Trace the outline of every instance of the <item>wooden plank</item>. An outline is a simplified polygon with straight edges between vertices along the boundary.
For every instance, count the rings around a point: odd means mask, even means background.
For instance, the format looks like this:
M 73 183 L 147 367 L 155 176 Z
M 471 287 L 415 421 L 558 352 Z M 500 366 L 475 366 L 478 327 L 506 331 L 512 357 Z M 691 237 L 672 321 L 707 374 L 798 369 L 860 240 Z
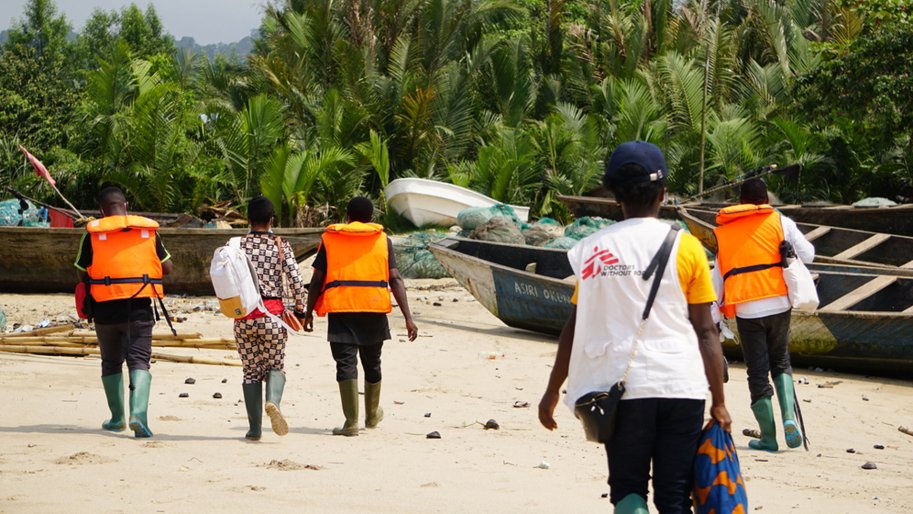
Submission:
M 898 278 L 895 276 L 879 276 L 823 307 L 823 310 L 834 311 L 844 310 L 851 307 L 865 298 L 872 295 L 894 283 Z
M 911 305 L 911 306 L 901 312 L 905 314 L 913 314 L 913 305 Z
M 911 269 L 913 269 L 913 260 L 910 261 L 900 266 L 900 268 Z
M 833 227 L 825 226 L 818 226 L 818 227 L 805 234 L 804 235 L 806 239 L 810 242 L 830 232 Z
M 871 249 L 891 238 L 891 234 L 878 233 L 834 256 L 834 258 L 841 259 L 850 259 Z

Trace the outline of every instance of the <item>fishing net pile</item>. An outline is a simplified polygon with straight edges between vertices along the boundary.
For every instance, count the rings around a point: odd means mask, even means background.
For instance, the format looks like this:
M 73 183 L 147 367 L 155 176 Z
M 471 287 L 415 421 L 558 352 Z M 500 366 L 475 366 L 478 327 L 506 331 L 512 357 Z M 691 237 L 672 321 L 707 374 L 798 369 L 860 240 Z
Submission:
M 47 219 L 47 211 L 44 207 L 39 208 L 27 200 L 9 199 L 0 201 L 0 226 L 48 227 L 49 223 Z
M 457 217 L 457 222 L 464 234 L 468 234 L 495 218 L 506 218 L 519 227 L 523 224 L 510 205 L 498 204 L 491 207 L 477 207 L 467 208 L 460 211 Z
M 447 236 L 447 233 L 438 231 L 413 232 L 406 236 L 392 238 L 393 248 L 398 269 L 403 277 L 412 279 L 425 278 L 436 279 L 450 276 L 428 248 L 429 244 Z

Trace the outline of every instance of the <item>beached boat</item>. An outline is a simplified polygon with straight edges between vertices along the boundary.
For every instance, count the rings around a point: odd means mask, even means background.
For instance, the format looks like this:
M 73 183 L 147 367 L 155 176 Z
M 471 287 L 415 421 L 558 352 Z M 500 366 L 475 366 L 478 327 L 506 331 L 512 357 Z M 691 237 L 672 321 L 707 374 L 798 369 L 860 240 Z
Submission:
M 418 178 L 402 178 L 390 182 L 385 189 L 385 196 L 388 205 L 419 228 L 428 225 L 448 227 L 457 224 L 457 216 L 461 210 L 472 207 L 490 207 L 498 204 L 499 202 L 482 194 L 453 184 Z M 529 207 L 510 205 L 520 220 L 526 222 L 529 215 Z
M 620 204 L 615 200 L 611 198 L 592 196 L 578 196 L 558 195 L 557 198 L 568 207 L 575 217 L 599 217 L 619 221 L 625 219 Z M 661 206 L 660 213 L 660 218 L 671 219 L 677 219 L 676 206 L 668 203 Z
M 888 266 L 899 267 L 913 271 L 913 237 L 826 226 L 799 222 L 796 226 L 815 247 L 816 253 L 815 262 L 868 266 Z M 678 214 L 688 228 L 711 252 L 716 253 L 717 245 L 713 230 L 715 225 L 716 211 L 687 208 L 679 208 Z
M 558 334 L 568 317 L 571 307 L 570 299 L 574 289 L 574 282 L 563 279 L 574 274 L 567 259 L 565 250 L 495 243 L 458 238 L 446 238 L 430 245 L 429 248 L 444 268 L 490 312 L 509 326 L 549 334 Z
M 847 205 L 819 206 L 793 205 L 776 205 L 776 209 L 798 222 L 833 227 L 838 227 L 880 233 L 913 236 L 913 203 L 886 207 L 855 207 Z M 559 199 L 578 217 L 585 216 L 597 216 L 618 220 L 623 219 L 620 206 L 615 200 L 603 197 L 565 196 L 559 195 Z M 688 208 L 699 208 L 716 210 L 727 205 L 716 202 L 691 202 L 681 204 Z M 668 204 L 661 207 L 660 218 L 675 218 L 677 206 Z
M 0 292 L 11 293 L 30 293 L 73 292 L 76 281 L 76 270 L 73 265 L 84 230 L 64 228 L 0 227 Z M 230 237 L 239 236 L 247 233 L 247 229 L 226 229 L 160 228 L 159 232 L 174 262 L 174 272 L 165 277 L 165 294 L 212 295 L 213 291 L 208 272 L 213 252 L 219 246 L 225 244 Z M 275 229 L 275 232 L 290 242 L 299 261 L 315 252 L 323 230 L 319 228 L 290 229 Z
M 913 277 L 891 273 L 898 268 L 882 269 L 831 264 L 813 264 L 808 267 L 816 274 L 820 306 L 816 312 L 793 311 L 790 350 L 795 363 L 873 371 L 913 371 Z M 558 333 L 569 315 L 574 283 L 565 279 L 571 272 L 564 250 L 536 248 L 454 238 L 447 238 L 431 245 L 430 249 L 441 263 L 482 305 L 509 326 L 550 334 Z M 723 346 L 731 357 L 741 358 L 736 342 L 730 341 Z

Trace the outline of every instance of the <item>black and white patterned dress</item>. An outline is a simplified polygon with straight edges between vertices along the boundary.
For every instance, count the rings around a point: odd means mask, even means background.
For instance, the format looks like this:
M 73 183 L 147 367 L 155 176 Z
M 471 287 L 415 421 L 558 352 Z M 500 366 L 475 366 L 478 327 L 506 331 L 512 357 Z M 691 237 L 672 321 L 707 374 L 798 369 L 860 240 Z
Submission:
M 291 245 L 286 241 L 282 240 L 284 260 L 280 260 L 276 234 L 252 231 L 241 239 L 241 249 L 247 254 L 257 273 L 262 296 L 266 299 L 283 299 L 285 295 L 283 284 L 283 276 L 288 284 L 294 303 L 294 310 L 304 311 L 306 302 L 306 287 L 301 276 Z M 252 383 L 264 380 L 267 373 L 271 370 L 284 371 L 284 357 L 287 332 L 280 324 L 267 317 L 262 318 L 234 320 L 234 334 L 243 366 L 244 383 Z

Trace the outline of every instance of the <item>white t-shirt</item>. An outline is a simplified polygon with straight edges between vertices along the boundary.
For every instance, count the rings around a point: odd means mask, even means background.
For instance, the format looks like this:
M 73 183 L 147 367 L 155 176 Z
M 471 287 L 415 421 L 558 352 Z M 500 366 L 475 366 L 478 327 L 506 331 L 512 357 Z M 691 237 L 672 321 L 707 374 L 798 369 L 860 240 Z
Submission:
M 786 312 L 792 308 L 787 295 L 735 304 L 736 317 L 746 319 L 756 319 Z M 804 263 L 810 263 L 814 260 L 815 252 L 814 246 L 806 239 L 793 220 L 780 214 L 781 222 L 785 240 L 791 243 L 799 259 Z M 719 272 L 719 263 L 717 259 L 714 268 L 712 278 L 718 298 L 723 298 L 724 281 Z M 719 322 L 717 309 L 714 309 L 714 318 Z
M 669 226 L 653 218 L 634 218 L 609 226 L 582 240 L 567 253 L 578 282 L 576 327 L 569 365 L 566 402 L 571 409 L 580 396 L 593 391 L 605 391 L 621 379 L 630 357 L 654 276 L 645 282 L 641 275 L 659 249 L 669 230 Z M 626 383 L 626 392 L 621 399 L 661 398 L 706 399 L 708 386 L 696 335 L 688 317 L 688 303 L 679 280 L 676 255 L 683 236 L 680 232 L 662 278 L 656 299 L 647 321 L 642 339 L 636 342 L 637 348 Z

